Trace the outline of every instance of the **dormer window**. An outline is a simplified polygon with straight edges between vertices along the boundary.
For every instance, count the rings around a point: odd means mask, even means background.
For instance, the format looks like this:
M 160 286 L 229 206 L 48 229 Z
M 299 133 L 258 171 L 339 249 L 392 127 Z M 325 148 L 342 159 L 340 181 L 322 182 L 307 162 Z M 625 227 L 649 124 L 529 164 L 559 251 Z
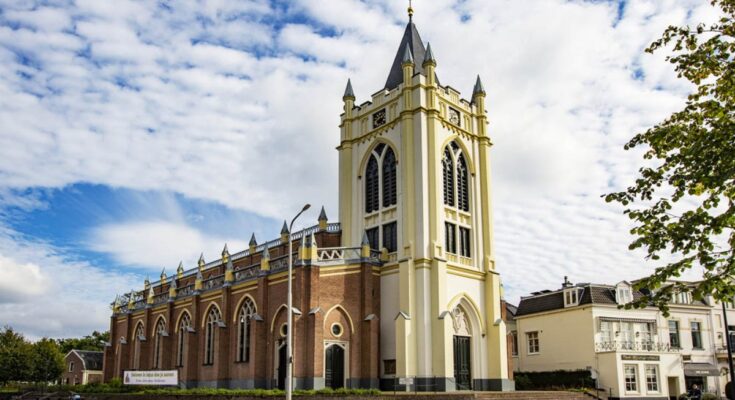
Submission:
M 678 292 L 673 295 L 673 302 L 677 304 L 691 304 L 692 300 L 691 293 L 687 292 Z
M 629 303 L 633 301 L 632 290 L 630 284 L 626 282 L 621 282 L 616 285 L 616 301 L 619 305 L 623 305 Z
M 577 306 L 579 303 L 580 292 L 581 292 L 579 288 L 569 288 L 564 290 L 564 306 L 567 307 Z

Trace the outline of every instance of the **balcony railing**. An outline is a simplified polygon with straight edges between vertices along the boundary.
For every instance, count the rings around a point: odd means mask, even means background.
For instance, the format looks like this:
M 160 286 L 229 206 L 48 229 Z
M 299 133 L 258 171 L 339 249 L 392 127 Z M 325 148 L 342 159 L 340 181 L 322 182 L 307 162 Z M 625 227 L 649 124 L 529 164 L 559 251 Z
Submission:
M 661 343 L 653 341 L 604 341 L 595 343 L 596 352 L 628 351 L 649 352 L 678 352 L 679 348 L 672 347 L 669 343 Z

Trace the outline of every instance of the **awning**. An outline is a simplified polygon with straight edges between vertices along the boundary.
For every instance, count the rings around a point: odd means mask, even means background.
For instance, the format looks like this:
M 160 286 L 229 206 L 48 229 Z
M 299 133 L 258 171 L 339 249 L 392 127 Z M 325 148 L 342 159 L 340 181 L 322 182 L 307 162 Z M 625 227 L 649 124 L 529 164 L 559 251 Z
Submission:
M 718 368 L 714 365 L 709 363 L 684 363 L 683 366 L 684 375 L 692 377 L 701 376 L 719 376 L 720 372 Z

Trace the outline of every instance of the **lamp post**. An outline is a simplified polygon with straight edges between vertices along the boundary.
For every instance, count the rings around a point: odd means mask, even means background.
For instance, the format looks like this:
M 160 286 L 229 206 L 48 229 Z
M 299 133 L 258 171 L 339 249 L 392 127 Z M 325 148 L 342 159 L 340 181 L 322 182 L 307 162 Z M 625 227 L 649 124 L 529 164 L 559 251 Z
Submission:
M 289 226 L 288 239 L 288 284 L 287 307 L 287 354 L 288 358 L 287 362 L 286 381 L 286 400 L 292 400 L 293 384 L 293 331 L 292 327 L 293 323 L 292 288 L 292 270 L 293 266 L 292 243 L 292 236 L 293 225 L 297 218 L 304 212 L 310 208 L 310 204 L 305 204 L 301 211 L 293 218 Z

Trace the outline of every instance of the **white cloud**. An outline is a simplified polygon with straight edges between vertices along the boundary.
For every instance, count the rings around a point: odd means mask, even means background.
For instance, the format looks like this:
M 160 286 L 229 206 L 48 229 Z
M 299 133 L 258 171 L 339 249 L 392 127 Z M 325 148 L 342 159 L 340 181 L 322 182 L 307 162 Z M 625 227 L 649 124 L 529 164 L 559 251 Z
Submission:
M 45 278 L 41 273 L 39 266 L 31 263 L 21 264 L 10 258 L 0 255 L 0 303 L 9 302 L 24 302 L 44 292 L 48 284 Z
M 0 17 L 20 27 L 0 26 L 0 188 L 61 187 L 81 181 L 131 189 L 169 191 L 280 219 L 307 201 L 336 209 L 336 173 L 340 96 L 350 75 L 360 103 L 383 86 L 405 24 L 405 3 L 385 0 L 366 1 L 294 2 L 275 10 L 267 1 L 206 1 L 168 8 L 155 4 L 120 0 L 115 2 L 81 1 L 71 9 L 15 9 L 10 4 Z M 666 27 L 713 18 L 712 6 L 701 1 L 645 0 L 625 3 L 623 18 L 617 21 L 617 2 L 468 0 L 419 2 L 414 19 L 424 40 L 432 43 L 441 82 L 460 89 L 467 97 L 479 72 L 487 89 L 493 147 L 494 201 L 497 257 L 510 300 L 535 290 L 556 287 L 565 274 L 575 281 L 611 282 L 635 278 L 650 271 L 640 253 L 627 252 L 629 223 L 618 206 L 605 204 L 598 196 L 632 184 L 640 159 L 638 151 L 623 152 L 622 146 L 633 134 L 651 126 L 681 106 L 690 87 L 676 77 L 663 52 L 651 55 L 642 52 Z M 202 248 L 217 255 L 225 238 L 210 239 L 179 220 L 163 218 L 103 226 L 96 231 L 97 247 L 126 265 L 176 265 L 179 258 L 192 259 Z M 281 28 L 267 22 L 274 20 L 285 23 Z
M 177 268 L 179 261 L 183 261 L 187 269 L 195 266 L 202 251 L 208 262 L 218 258 L 226 242 L 231 250 L 246 248 L 245 240 L 221 239 L 203 234 L 196 229 L 184 224 L 161 221 L 144 221 L 118 224 L 105 225 L 95 229 L 88 241 L 88 246 L 93 250 L 111 255 L 118 264 L 131 266 L 144 267 L 156 272 L 166 267 L 169 274 Z

